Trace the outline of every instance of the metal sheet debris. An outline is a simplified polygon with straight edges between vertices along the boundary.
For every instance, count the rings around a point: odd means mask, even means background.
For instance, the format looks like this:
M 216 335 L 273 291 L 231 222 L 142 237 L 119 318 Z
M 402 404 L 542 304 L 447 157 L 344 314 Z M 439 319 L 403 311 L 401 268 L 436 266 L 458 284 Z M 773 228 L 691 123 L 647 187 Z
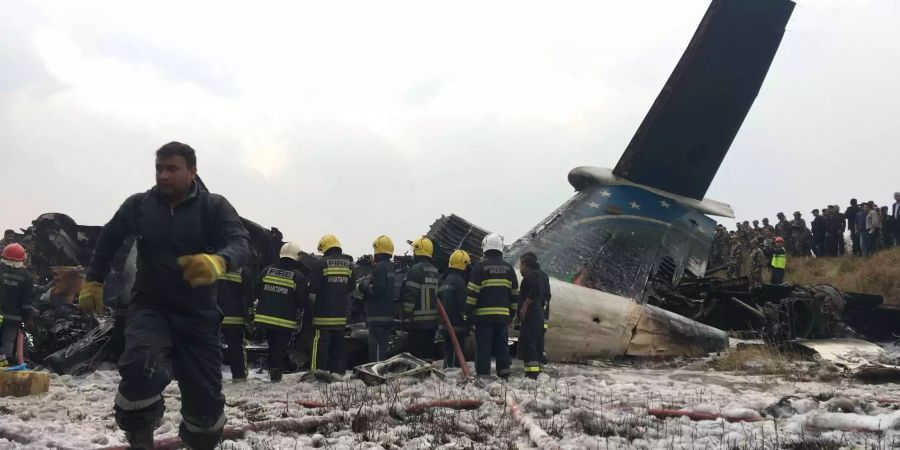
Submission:
M 409 377 L 423 377 L 430 374 L 434 374 L 442 379 L 446 376 L 443 372 L 437 369 L 429 363 L 408 353 L 402 353 L 384 361 L 371 363 L 360 365 L 354 368 L 354 373 L 368 385 L 373 385 L 382 384 L 388 381 L 400 378 Z

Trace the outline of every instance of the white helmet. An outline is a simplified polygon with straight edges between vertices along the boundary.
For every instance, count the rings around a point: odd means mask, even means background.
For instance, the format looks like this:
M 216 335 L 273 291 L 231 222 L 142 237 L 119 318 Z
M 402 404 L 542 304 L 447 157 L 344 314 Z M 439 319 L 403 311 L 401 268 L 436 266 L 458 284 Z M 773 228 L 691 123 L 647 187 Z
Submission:
M 280 253 L 280 258 L 289 258 L 299 262 L 301 249 L 298 243 L 293 242 L 289 242 L 284 244 L 281 248 Z
M 482 243 L 482 248 L 485 253 L 489 250 L 496 250 L 501 252 L 504 250 L 504 246 L 503 237 L 496 233 L 492 233 L 485 237 Z

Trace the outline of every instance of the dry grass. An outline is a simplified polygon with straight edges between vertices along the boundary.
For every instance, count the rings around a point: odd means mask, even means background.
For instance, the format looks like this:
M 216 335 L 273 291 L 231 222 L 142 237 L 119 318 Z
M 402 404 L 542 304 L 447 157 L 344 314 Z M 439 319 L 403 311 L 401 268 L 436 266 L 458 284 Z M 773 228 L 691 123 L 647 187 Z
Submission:
M 787 375 L 795 372 L 791 362 L 802 358 L 797 355 L 782 351 L 774 347 L 766 345 L 748 345 L 728 349 L 721 357 L 710 362 L 712 368 L 719 371 L 729 371 L 738 372 L 750 375 Z
M 849 256 L 828 258 L 795 258 L 789 259 L 786 274 L 786 281 L 790 283 L 803 284 L 828 284 L 845 291 L 883 295 L 886 304 L 900 305 L 900 248 L 895 248 L 890 250 L 882 251 L 867 259 Z

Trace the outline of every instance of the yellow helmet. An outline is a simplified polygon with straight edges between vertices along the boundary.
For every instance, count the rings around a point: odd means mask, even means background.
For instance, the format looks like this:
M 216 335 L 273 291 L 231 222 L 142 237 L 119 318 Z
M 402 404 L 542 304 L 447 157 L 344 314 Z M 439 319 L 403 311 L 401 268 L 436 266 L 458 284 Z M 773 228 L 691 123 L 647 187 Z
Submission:
M 317 248 L 319 252 L 324 253 L 333 248 L 339 248 L 342 246 L 336 236 L 329 234 L 324 236 L 319 240 Z
M 394 245 L 390 237 L 382 235 L 377 237 L 373 243 L 374 253 L 375 255 L 382 254 L 392 255 L 394 251 Z
M 450 268 L 461 270 L 465 270 L 471 261 L 469 254 L 463 250 L 456 250 L 450 256 L 448 264 Z
M 422 236 L 411 243 L 415 256 L 424 256 L 431 257 L 433 254 L 433 243 L 428 237 Z

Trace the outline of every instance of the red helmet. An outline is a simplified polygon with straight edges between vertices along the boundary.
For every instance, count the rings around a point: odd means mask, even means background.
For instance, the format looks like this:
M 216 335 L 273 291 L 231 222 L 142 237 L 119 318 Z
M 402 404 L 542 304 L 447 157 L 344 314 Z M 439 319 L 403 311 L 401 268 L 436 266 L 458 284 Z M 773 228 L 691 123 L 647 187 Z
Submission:
M 0 255 L 2 259 L 20 262 L 24 262 L 26 257 L 26 253 L 24 247 L 18 243 L 14 243 L 6 246 L 2 251 L 2 255 Z
M 784 243 L 784 239 L 783 238 L 779 236 L 780 237 L 776 237 L 774 240 L 775 243 Z

